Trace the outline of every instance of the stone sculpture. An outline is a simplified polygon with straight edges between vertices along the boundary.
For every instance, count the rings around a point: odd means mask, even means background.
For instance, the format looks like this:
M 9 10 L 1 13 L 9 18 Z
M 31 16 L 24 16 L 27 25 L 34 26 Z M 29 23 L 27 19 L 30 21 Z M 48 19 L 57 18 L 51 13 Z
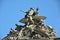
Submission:
M 52 28 L 51 27 L 51 26 L 45 24 L 44 21 L 46 18 L 45 16 L 38 16 L 38 8 L 36 8 L 36 12 L 33 8 L 29 8 L 31 9 L 27 12 L 24 13 L 26 13 L 25 17 L 20 20 L 19 22 L 26 24 L 22 26 L 21 25 L 15 24 L 16 26 L 15 30 L 11 29 L 10 33 L 4 38 L 2 39 L 5 40 L 22 40 L 20 39 L 25 40 L 25 39 L 28 40 L 35 40 L 33 39 L 40 40 L 48 40 L 53 39 L 54 40 L 55 37 L 56 39 L 56 33 L 54 29 Z

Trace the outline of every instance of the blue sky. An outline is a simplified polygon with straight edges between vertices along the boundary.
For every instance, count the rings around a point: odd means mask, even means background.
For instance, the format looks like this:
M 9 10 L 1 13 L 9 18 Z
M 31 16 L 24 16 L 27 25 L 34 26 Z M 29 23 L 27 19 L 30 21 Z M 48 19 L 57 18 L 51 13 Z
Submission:
M 2 38 L 6 36 L 8 33 L 9 35 L 10 28 L 14 28 L 13 29 L 17 26 L 14 25 L 17 23 L 21 25 L 23 24 L 18 21 L 23 18 L 25 14 L 19 10 L 21 10 L 25 11 L 29 10 L 30 7 L 38 8 L 37 7 L 39 8 L 39 15 L 44 16 L 46 16 L 47 17 L 45 21 L 45 22 L 47 25 L 51 25 L 56 31 L 57 36 L 59 37 L 60 35 L 60 31 L 59 33 L 60 29 L 60 0 L 0 0 L 0 38 Z

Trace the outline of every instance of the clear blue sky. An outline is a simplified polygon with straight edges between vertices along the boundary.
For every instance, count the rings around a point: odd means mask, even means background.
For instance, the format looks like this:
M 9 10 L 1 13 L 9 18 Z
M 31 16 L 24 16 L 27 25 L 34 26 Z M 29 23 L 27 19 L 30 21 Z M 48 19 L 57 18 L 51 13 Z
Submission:
M 45 22 L 47 25 L 51 25 L 56 31 L 57 36 L 60 36 L 60 0 L 0 0 L 0 38 L 1 38 L 5 37 L 9 32 L 11 27 L 12 28 L 14 29 L 16 27 L 15 24 L 18 23 L 21 25 L 23 25 L 17 21 L 19 21 L 19 20 L 23 18 L 25 14 L 21 12 L 20 11 L 20 10 L 24 10 L 25 11 L 29 10 L 30 7 L 38 8 L 37 7 L 39 8 L 39 15 L 46 16 L 47 18 L 45 21 Z

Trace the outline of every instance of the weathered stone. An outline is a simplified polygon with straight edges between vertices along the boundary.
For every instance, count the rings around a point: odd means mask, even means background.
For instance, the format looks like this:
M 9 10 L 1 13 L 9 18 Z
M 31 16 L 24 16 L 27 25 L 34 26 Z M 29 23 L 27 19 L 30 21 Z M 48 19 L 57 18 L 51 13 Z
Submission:
M 60 39 L 58 39 L 56 38 L 56 33 L 55 30 L 51 26 L 48 26 L 48 25 L 44 24 L 44 20 L 47 18 L 45 16 L 38 16 L 38 10 L 36 10 L 37 12 L 35 12 L 36 14 L 33 15 L 32 16 L 33 12 L 32 11 L 27 12 L 27 14 L 25 16 L 28 16 L 28 17 L 25 17 L 18 22 L 21 22 L 24 23 L 25 25 L 22 26 L 21 25 L 16 24 L 17 27 L 15 28 L 15 30 L 12 29 L 10 32 L 6 37 L 3 38 L 3 40 L 60 40 Z M 32 17 L 32 20 L 31 19 L 29 19 L 29 17 Z M 32 20 L 33 20 L 34 23 L 32 23 Z M 30 14 L 32 12 L 31 16 Z M 28 22 L 29 24 L 27 25 Z M 30 13 L 29 13 L 30 12 Z M 28 14 L 29 14 L 29 15 Z M 27 20 L 28 19 L 28 20 Z

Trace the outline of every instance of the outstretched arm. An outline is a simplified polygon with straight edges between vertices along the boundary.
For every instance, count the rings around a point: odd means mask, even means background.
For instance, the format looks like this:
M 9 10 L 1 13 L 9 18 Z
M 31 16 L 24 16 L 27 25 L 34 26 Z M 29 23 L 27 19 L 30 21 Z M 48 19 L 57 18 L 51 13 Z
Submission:
M 24 13 L 29 13 L 22 10 L 19 10 Z

